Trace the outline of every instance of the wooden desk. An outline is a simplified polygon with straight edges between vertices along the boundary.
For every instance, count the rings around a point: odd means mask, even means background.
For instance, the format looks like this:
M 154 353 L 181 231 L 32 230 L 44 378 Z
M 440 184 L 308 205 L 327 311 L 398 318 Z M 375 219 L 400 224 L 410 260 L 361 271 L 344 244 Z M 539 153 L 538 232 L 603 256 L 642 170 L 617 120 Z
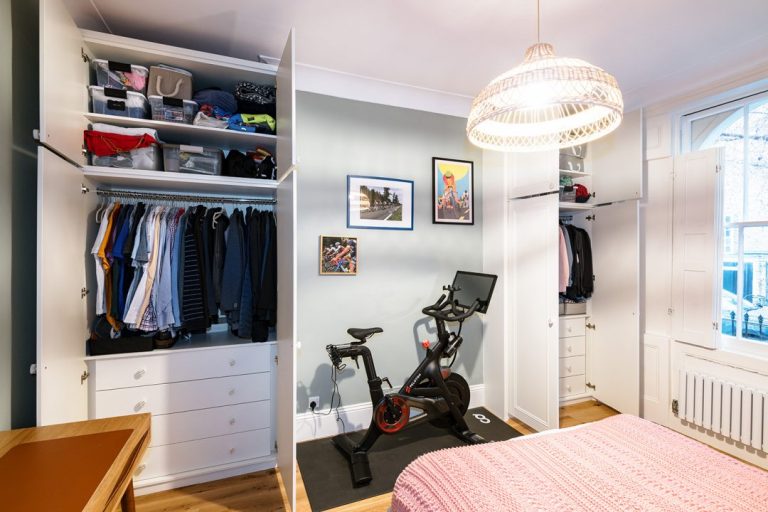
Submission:
M 132 475 L 150 443 L 150 414 L 134 415 L 0 432 L 0 510 L 9 511 L 53 510 L 60 511 L 113 511 L 119 503 L 125 512 L 135 511 Z

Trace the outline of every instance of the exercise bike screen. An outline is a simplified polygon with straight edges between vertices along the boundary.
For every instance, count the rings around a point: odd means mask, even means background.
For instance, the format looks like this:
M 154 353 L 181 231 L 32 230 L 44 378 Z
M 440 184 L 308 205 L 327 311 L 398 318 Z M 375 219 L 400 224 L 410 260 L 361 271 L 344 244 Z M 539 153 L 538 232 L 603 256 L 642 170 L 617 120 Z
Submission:
M 480 300 L 480 305 L 476 311 L 479 313 L 486 313 L 490 302 L 497 278 L 496 275 L 477 273 L 462 271 L 457 271 L 456 275 L 454 279 L 453 286 L 461 289 L 458 291 L 454 292 L 454 299 L 459 306 L 465 308 L 471 307 L 475 300 Z

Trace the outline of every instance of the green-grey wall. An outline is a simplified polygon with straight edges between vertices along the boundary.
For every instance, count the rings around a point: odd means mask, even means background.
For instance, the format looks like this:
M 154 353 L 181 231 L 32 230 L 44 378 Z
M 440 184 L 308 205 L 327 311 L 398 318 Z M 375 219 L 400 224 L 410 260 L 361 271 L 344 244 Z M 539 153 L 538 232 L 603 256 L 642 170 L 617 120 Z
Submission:
M 324 346 L 348 341 L 347 327 L 382 327 L 385 332 L 369 340 L 379 376 L 388 376 L 394 386 L 399 386 L 414 369 L 424 353 L 419 341 L 427 337 L 435 341 L 434 324 L 421 314 L 421 308 L 434 302 L 441 292 L 441 286 L 451 281 L 457 269 L 482 271 L 482 230 L 480 180 L 482 152 L 468 143 L 465 134 L 466 119 L 300 92 L 297 96 L 298 200 L 298 339 L 301 344 L 298 354 L 298 412 L 307 412 L 309 396 L 320 396 L 320 408 L 327 409 L 331 395 L 331 367 Z M 415 181 L 414 231 L 351 229 L 346 227 L 346 178 L 348 174 L 390 177 Z M 434 225 L 431 211 L 432 180 L 431 176 L 432 156 L 475 161 L 475 225 Z M 359 237 L 359 272 L 357 276 L 319 276 L 318 248 L 320 235 L 346 235 Z M 482 384 L 481 323 L 476 316 L 465 323 L 464 342 L 454 368 L 472 384 Z M 338 381 L 344 406 L 370 400 L 364 371 L 350 362 Z

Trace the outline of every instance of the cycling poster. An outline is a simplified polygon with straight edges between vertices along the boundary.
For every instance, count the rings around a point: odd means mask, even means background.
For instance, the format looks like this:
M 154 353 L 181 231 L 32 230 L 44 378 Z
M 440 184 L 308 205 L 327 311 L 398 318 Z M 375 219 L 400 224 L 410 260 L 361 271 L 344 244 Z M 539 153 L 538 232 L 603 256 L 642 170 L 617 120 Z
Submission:
M 357 237 L 341 236 L 320 236 L 320 275 L 357 275 L 358 267 L 358 241 Z
M 347 201 L 347 228 L 388 229 L 413 230 L 413 181 L 402 180 L 391 178 L 349 175 L 347 179 L 348 190 Z
M 465 224 L 470 225 L 474 224 L 474 215 L 473 162 L 434 157 L 433 162 L 433 223 L 458 224 Z

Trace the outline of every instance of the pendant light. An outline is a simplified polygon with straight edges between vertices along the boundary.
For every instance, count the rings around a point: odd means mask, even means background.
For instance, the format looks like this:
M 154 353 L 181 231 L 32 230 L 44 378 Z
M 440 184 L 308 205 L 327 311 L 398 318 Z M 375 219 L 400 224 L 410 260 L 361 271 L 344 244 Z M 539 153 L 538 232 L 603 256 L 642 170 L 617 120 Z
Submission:
M 580 59 L 556 57 L 552 45 L 540 42 L 540 8 L 537 0 L 537 43 L 527 49 L 523 63 L 494 79 L 474 99 L 467 125 L 467 136 L 472 143 L 479 147 L 493 150 L 522 152 L 547 150 L 572 146 L 595 140 L 611 132 L 620 125 L 623 114 L 623 99 L 615 78 L 604 70 Z

